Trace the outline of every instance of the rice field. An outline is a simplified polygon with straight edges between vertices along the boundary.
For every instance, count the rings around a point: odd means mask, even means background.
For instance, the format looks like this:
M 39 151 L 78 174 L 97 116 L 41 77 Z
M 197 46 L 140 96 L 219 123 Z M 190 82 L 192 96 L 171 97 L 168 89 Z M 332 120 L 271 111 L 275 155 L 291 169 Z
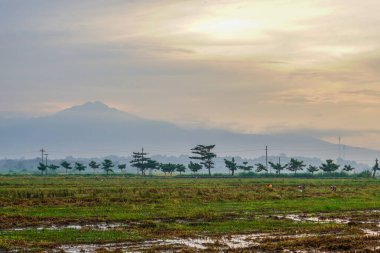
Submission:
M 0 176 L 0 251 L 31 252 L 216 252 L 224 251 L 233 252 L 287 252 L 291 251 L 334 252 L 374 252 L 380 250 L 380 181 L 371 179 L 330 179 L 260 178 L 201 178 L 143 177 L 70 175 L 46 177 L 40 176 Z M 306 189 L 301 191 L 298 186 L 304 184 Z M 332 185 L 336 186 L 336 191 L 330 190 Z

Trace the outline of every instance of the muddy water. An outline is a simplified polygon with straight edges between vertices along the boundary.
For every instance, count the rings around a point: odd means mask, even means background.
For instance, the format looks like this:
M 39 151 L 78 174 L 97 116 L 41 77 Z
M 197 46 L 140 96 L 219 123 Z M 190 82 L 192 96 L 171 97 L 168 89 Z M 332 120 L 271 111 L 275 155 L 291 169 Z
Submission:
M 118 228 L 125 228 L 130 226 L 130 224 L 118 223 L 97 223 L 95 224 L 87 224 L 81 225 L 77 224 L 59 225 L 42 226 L 38 227 L 24 227 L 8 229 L 5 230 L 12 231 L 20 231 L 32 229 L 41 230 L 52 230 L 73 229 L 80 230 L 84 229 L 99 230 L 103 231 Z
M 160 253 L 160 249 L 165 252 L 169 247 L 171 252 L 173 251 L 189 249 L 198 251 L 211 250 L 211 249 L 221 251 L 231 249 L 241 249 L 253 247 L 260 245 L 261 240 L 271 238 L 299 238 L 313 236 L 318 236 L 316 235 L 307 234 L 291 235 L 279 235 L 275 236 L 268 234 L 248 234 L 246 235 L 236 235 L 224 236 L 217 238 L 208 237 L 198 238 L 181 238 L 161 240 L 154 240 L 132 243 L 121 243 L 97 245 L 96 244 L 80 245 L 67 245 L 63 246 L 58 250 L 63 250 L 68 253 L 72 253 L 95 252 L 100 249 L 113 250 L 121 250 L 124 252 L 134 252 L 143 251 L 149 249 L 153 249 Z
M 368 217 L 365 219 L 357 219 L 359 218 L 348 214 L 343 218 L 336 218 L 330 217 L 325 215 L 315 216 L 304 214 L 287 214 L 289 215 L 284 215 L 274 216 L 277 218 L 282 219 L 286 219 L 291 220 L 297 222 L 302 222 L 306 221 L 310 222 L 325 223 L 347 224 L 349 224 L 350 222 L 354 222 L 360 224 L 371 224 L 380 227 L 380 219 L 377 217 Z M 378 210 L 375 210 L 371 212 L 378 212 Z
M 332 223 L 343 224 L 347 224 L 352 220 L 348 219 L 336 218 L 316 217 L 308 216 L 296 214 L 288 214 L 290 215 L 281 216 L 277 216 L 277 218 L 283 219 L 287 219 L 298 222 L 307 221 L 321 223 Z
M 233 235 L 224 236 L 216 238 L 212 237 L 188 238 L 181 238 L 156 240 L 152 240 L 140 242 L 119 243 L 103 244 L 66 245 L 60 247 L 57 251 L 62 251 L 69 253 L 94 253 L 100 250 L 107 250 L 112 251 L 119 250 L 122 252 L 142 252 L 146 251 L 163 252 L 173 252 L 192 251 L 201 252 L 205 251 L 222 252 L 232 250 L 241 250 L 255 248 L 255 252 L 260 252 L 256 250 L 264 240 L 271 239 L 278 240 L 286 238 L 289 239 L 305 238 L 310 237 L 319 237 L 320 235 L 316 234 L 276 235 L 264 233 L 259 233 L 257 234 Z M 367 229 L 362 229 L 365 236 L 380 236 L 380 233 Z M 297 251 L 284 249 L 283 252 L 297 252 L 301 253 L 306 252 L 301 250 Z M 312 250 L 316 253 L 321 253 L 324 251 Z M 331 237 L 332 234 L 326 235 Z M 380 249 L 379 245 L 376 249 Z

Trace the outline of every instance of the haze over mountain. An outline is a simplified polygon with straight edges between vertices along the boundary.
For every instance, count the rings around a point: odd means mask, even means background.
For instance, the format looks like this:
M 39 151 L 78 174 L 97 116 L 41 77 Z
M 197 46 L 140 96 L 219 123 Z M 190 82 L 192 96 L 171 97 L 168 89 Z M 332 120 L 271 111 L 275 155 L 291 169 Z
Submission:
M 218 155 L 226 155 L 248 157 L 254 158 L 265 154 L 265 146 L 268 146 L 270 155 L 285 154 L 291 156 L 317 157 L 324 159 L 329 158 L 336 159 L 339 155 L 339 146 L 306 135 L 288 134 L 281 134 L 269 135 L 236 133 L 218 129 L 187 129 L 168 122 L 147 119 L 109 107 L 101 102 L 91 102 L 75 106 L 52 115 L 43 117 L 13 120 L 8 121 L 4 119 L 0 125 L 0 157 L 38 157 L 40 147 L 44 147 L 53 158 L 60 158 L 69 155 L 83 157 L 113 155 L 121 155 L 128 156 L 133 151 L 139 150 L 143 147 L 152 154 L 177 155 L 190 153 L 190 149 L 197 144 L 216 144 L 216 151 Z M 371 164 L 376 157 L 380 157 L 380 151 L 345 146 L 341 148 L 340 154 L 343 158 L 364 163 Z

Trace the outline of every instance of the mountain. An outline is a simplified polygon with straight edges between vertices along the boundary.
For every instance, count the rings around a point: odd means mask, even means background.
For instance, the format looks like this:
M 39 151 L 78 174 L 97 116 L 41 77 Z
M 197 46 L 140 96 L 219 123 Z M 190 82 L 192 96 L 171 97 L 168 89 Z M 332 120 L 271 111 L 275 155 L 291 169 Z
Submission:
M 136 151 L 143 147 L 152 154 L 177 155 L 190 153 L 190 149 L 198 144 L 216 144 L 216 152 L 220 155 L 226 155 L 248 157 L 257 157 L 265 154 L 265 146 L 268 146 L 269 155 L 285 154 L 290 156 L 318 157 L 324 159 L 329 158 L 336 159 L 339 152 L 339 146 L 309 136 L 292 134 L 271 135 L 249 134 L 236 133 L 217 129 L 186 129 L 167 122 L 147 119 L 109 107 L 101 102 L 92 102 L 66 109 L 50 116 L 13 121 L 0 123 L 0 157 L 35 157 L 39 155 L 38 150 L 42 147 L 47 150 L 49 154 L 57 158 L 69 155 L 85 157 L 110 155 L 114 154 L 128 156 L 132 151 Z M 345 158 L 365 163 L 372 164 L 375 158 L 380 156 L 380 151 L 354 147 L 345 146 Z

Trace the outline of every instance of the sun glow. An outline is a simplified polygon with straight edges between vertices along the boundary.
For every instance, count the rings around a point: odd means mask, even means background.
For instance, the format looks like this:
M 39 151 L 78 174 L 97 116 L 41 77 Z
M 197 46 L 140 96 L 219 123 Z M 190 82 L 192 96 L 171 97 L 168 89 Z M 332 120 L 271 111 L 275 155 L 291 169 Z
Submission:
M 261 25 L 257 22 L 252 21 L 254 20 L 240 19 L 214 19 L 212 20 L 207 20 L 198 22 L 192 25 L 189 30 L 194 33 L 202 34 L 209 37 L 213 39 L 220 39 L 224 40 L 233 39 L 242 39 L 250 37 Z

